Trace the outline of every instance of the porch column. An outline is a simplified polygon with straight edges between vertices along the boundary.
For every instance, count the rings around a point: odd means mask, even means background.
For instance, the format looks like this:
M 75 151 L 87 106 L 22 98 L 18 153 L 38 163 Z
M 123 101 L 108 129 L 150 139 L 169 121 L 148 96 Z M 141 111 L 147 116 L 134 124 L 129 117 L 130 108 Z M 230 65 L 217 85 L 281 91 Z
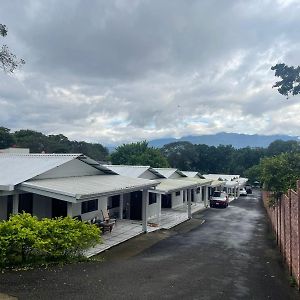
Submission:
M 190 189 L 186 190 L 188 191 L 188 218 L 190 219 L 192 218 L 191 205 L 191 196 L 192 190 Z
M 157 200 L 157 215 L 158 221 L 160 224 L 161 212 L 161 194 L 156 194 Z
M 144 233 L 147 233 L 147 220 L 148 216 L 147 211 L 148 207 L 149 195 L 148 190 L 144 189 L 142 191 L 142 229 Z
M 13 201 L 12 214 L 18 214 L 19 204 L 19 194 L 14 194 L 13 197 Z
M 205 201 L 207 206 L 209 203 L 209 194 L 208 196 L 209 191 L 209 187 L 207 186 L 205 186 Z
M 71 202 L 67 202 L 67 216 L 72 217 L 73 217 L 73 213 L 72 208 L 73 204 Z
M 124 194 L 120 194 L 120 198 L 119 213 L 119 218 L 122 219 L 123 219 L 123 214 L 124 200 Z
M 200 186 L 199 188 L 199 192 L 201 193 L 199 193 L 200 203 L 202 203 L 202 186 Z

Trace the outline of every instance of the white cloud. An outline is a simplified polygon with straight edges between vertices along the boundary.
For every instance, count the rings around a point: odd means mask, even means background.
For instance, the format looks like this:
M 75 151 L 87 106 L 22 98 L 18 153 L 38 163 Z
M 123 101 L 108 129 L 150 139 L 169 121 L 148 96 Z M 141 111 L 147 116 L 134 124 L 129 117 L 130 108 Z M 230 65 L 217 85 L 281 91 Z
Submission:
M 216 133 L 220 131 L 263 134 L 284 133 L 300 135 L 300 128 L 295 110 L 300 99 L 296 97 L 287 101 L 271 88 L 276 80 L 270 67 L 278 62 L 298 65 L 300 45 L 297 41 L 300 22 L 298 17 L 300 12 L 299 1 L 289 1 L 277 0 L 277 5 L 272 1 L 237 1 L 219 0 L 186 2 L 177 0 L 156 1 L 140 0 L 131 1 L 121 0 L 92 2 L 88 7 L 82 1 L 20 2 L 17 8 L 8 0 L 3 2 L 0 22 L 7 24 L 9 31 L 7 43 L 20 56 L 25 58 L 27 64 L 13 77 L 0 73 L 0 125 L 14 129 L 28 128 L 48 133 L 62 133 L 72 139 L 80 139 L 108 144 L 171 136 L 179 137 L 184 135 Z

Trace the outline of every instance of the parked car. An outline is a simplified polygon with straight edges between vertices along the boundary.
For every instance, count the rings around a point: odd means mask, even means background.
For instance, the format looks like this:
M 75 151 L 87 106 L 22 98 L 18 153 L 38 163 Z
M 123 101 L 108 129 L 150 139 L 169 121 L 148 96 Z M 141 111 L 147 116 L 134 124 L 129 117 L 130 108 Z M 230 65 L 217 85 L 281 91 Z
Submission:
M 247 194 L 252 194 L 252 189 L 251 185 L 246 185 L 245 187 Z
M 210 199 L 210 207 L 227 207 L 229 202 L 228 196 L 226 192 L 216 191 L 214 191 L 214 192 Z
M 245 188 L 240 188 L 239 193 L 240 196 L 247 196 L 247 192 Z

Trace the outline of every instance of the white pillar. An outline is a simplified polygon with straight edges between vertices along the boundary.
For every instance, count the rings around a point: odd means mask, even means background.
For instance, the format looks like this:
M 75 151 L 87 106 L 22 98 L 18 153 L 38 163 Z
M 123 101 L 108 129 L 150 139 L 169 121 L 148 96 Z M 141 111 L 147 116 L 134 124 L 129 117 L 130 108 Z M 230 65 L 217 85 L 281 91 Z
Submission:
M 144 189 L 143 188 L 142 195 L 142 229 L 144 233 L 147 233 L 147 221 L 148 215 L 147 217 L 147 212 L 149 197 L 148 190 Z
M 161 194 L 156 194 L 157 204 L 156 202 L 157 208 L 157 215 L 158 221 L 160 224 L 161 212 Z
M 124 194 L 120 194 L 119 210 L 119 219 L 123 219 L 123 215 L 124 199 Z
M 72 206 L 74 205 L 70 202 L 67 202 L 67 216 L 72 217 L 73 215 Z
M 14 194 L 13 197 L 13 203 L 12 214 L 18 214 L 19 204 L 19 194 Z
M 201 204 L 202 202 L 202 186 L 199 187 L 200 191 L 199 189 L 200 192 L 199 195 L 200 201 Z
M 209 187 L 207 186 L 205 186 L 205 201 L 207 206 L 209 203 L 209 197 L 208 192 L 209 194 L 208 190 L 209 192 Z
M 190 189 L 188 189 L 188 218 L 190 219 L 192 218 L 191 205 L 191 196 L 192 190 Z

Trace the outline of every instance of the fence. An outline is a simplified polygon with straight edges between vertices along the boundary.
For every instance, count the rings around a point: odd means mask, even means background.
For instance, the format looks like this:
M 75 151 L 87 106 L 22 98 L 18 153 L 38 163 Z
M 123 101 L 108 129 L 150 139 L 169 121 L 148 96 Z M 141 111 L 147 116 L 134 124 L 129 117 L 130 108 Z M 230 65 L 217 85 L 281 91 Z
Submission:
M 289 190 L 287 194 L 282 196 L 280 201 L 274 205 L 270 207 L 268 199 L 273 195 L 269 192 L 263 192 L 263 200 L 274 231 L 276 235 L 276 239 L 284 260 L 289 268 L 290 274 L 294 276 L 299 288 L 300 286 L 300 181 L 297 181 L 297 191 Z

